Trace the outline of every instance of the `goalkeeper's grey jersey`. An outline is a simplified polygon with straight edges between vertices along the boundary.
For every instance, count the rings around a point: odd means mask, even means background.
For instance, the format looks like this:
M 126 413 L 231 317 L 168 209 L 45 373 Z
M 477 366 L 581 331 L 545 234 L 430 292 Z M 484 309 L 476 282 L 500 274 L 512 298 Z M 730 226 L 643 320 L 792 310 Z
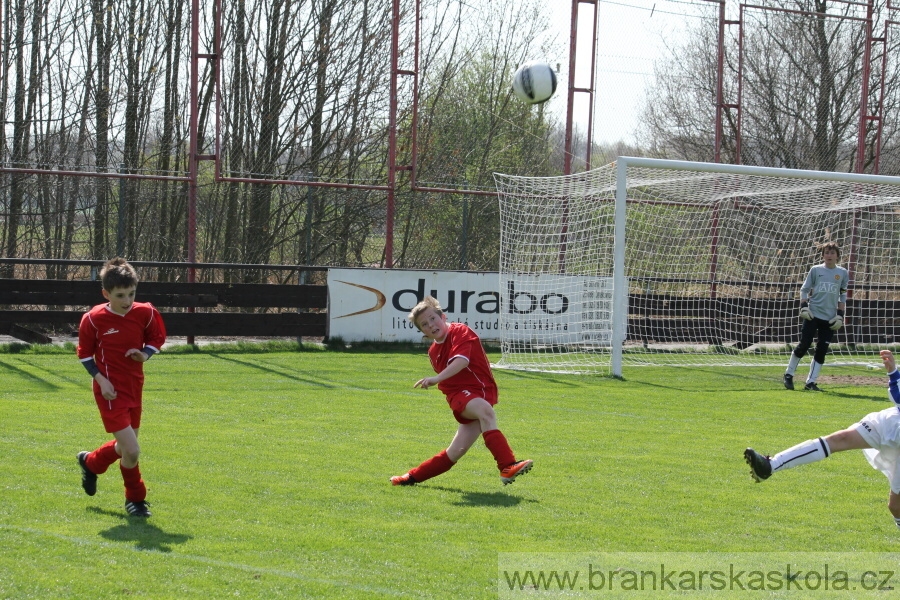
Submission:
M 839 302 L 846 302 L 846 295 L 848 284 L 848 272 L 845 268 L 838 266 L 832 269 L 827 269 L 823 263 L 811 268 L 801 289 L 801 301 L 808 298 L 810 311 L 814 317 L 825 320 L 830 320 L 836 316 L 837 307 Z

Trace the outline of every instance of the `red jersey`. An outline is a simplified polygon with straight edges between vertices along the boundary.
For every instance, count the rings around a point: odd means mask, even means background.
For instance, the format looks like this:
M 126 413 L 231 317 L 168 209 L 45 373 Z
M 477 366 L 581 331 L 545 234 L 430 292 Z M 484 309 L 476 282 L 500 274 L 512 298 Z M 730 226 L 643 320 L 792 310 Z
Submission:
M 454 357 L 462 357 L 468 360 L 467 367 L 452 377 L 438 383 L 438 388 L 449 397 L 462 390 L 481 391 L 481 397 L 487 398 L 491 397 L 496 398 L 497 387 L 490 368 L 490 364 L 477 334 L 466 325 L 461 323 L 449 323 L 447 335 L 442 343 L 434 341 L 427 352 L 436 373 L 442 372 Z
M 160 314 L 151 303 L 134 302 L 126 315 L 116 314 L 105 304 L 95 306 L 82 317 L 79 329 L 79 342 L 76 353 L 83 362 L 93 357 L 99 370 L 113 385 L 117 393 L 116 403 L 120 406 L 139 406 L 144 378 L 142 363 L 125 356 L 126 351 L 133 348 L 140 350 L 146 346 L 158 352 L 166 340 L 166 330 Z M 94 381 L 95 397 L 99 397 L 99 385 Z

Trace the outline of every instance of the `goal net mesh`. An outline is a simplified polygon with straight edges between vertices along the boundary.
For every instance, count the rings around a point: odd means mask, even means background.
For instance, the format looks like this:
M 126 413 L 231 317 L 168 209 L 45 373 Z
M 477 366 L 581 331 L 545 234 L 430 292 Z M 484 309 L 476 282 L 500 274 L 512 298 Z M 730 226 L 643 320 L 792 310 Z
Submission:
M 613 315 L 613 282 L 617 171 L 615 163 L 588 172 L 562 177 L 521 177 L 496 174 L 501 220 L 500 282 L 501 312 L 499 321 L 502 357 L 497 366 L 525 370 L 610 374 L 614 318 L 623 319 L 622 365 L 683 365 L 687 366 L 786 365 L 789 353 L 799 339 L 799 293 L 810 267 L 822 263 L 820 244 L 833 240 L 841 246 L 840 265 L 851 271 L 846 324 L 834 337 L 826 364 L 879 364 L 877 350 L 897 342 L 900 331 L 900 186 L 885 183 L 817 180 L 808 172 L 777 176 L 628 165 L 624 248 L 621 255 L 627 287 L 627 307 Z M 809 365 L 812 348 L 801 364 Z

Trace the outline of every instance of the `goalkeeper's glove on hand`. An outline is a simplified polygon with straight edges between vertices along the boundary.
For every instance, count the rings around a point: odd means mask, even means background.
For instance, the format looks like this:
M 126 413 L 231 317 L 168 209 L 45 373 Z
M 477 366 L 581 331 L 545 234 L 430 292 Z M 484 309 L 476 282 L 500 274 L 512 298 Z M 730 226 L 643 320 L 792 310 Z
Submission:
M 829 321 L 830 327 L 831 330 L 836 331 L 842 327 L 844 323 L 844 311 L 838 310 L 836 316 Z
M 807 302 L 802 302 L 800 307 L 800 311 L 799 313 L 800 317 L 808 321 L 813 319 L 812 315 Z

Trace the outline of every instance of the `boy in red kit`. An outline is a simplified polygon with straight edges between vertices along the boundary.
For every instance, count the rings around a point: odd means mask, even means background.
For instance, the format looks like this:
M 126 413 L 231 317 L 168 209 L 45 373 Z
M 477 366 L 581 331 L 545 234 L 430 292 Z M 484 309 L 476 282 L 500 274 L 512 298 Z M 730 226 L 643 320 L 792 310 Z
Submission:
M 94 380 L 93 391 L 105 429 L 115 438 L 92 452 L 82 451 L 77 456 L 82 475 L 82 487 L 89 496 L 96 494 L 97 475 L 102 474 L 118 460 L 125 487 L 125 508 L 130 516 L 151 517 L 146 499 L 146 489 L 138 466 L 139 448 L 137 440 L 142 411 L 143 363 L 160 350 L 165 341 L 166 331 L 160 314 L 150 303 L 134 302 L 138 279 L 134 268 L 122 258 L 114 258 L 106 263 L 101 272 L 102 293 L 109 303 L 95 306 L 83 316 L 80 325 L 77 355 Z
M 533 460 L 517 461 L 505 437 L 497 427 L 496 415 L 493 407 L 498 401 L 498 390 L 490 369 L 490 365 L 477 334 L 463 323 L 448 323 L 438 301 L 429 296 L 413 308 L 408 318 L 426 337 L 434 341 L 428 351 L 436 376 L 422 378 L 413 387 L 425 389 L 435 385 L 444 393 L 459 427 L 449 447 L 405 474 L 390 478 L 393 485 L 413 485 L 447 472 L 468 450 L 479 437 L 483 437 L 485 444 L 496 460 L 502 482 L 508 484 L 532 469 Z

